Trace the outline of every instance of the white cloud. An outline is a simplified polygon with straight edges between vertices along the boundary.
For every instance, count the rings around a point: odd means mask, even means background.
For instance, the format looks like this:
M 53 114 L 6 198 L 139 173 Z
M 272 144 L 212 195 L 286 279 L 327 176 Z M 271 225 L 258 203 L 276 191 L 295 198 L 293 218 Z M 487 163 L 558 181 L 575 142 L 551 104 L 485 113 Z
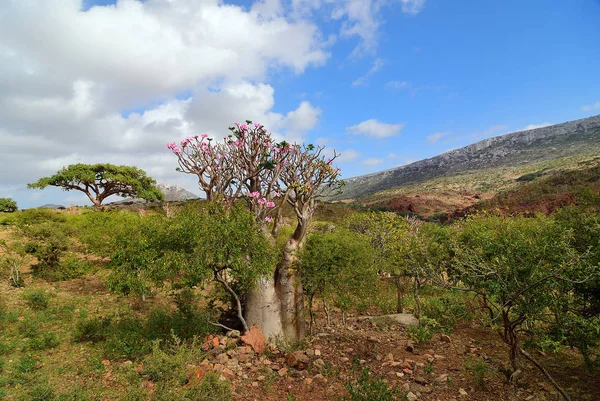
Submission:
M 388 154 L 388 158 L 390 159 L 394 159 L 397 158 L 397 154 L 393 153 L 389 153 L 391 154 Z
M 274 88 L 266 83 L 273 69 L 287 69 L 297 73 L 326 62 L 329 56 L 327 40 L 323 40 L 317 26 L 303 19 L 291 20 L 284 16 L 278 0 L 264 0 L 248 10 L 216 0 L 150 0 L 144 1 L 120 0 L 116 5 L 81 11 L 81 0 L 66 0 L 54 2 L 29 0 L 0 3 L 0 174 L 0 196 L 11 196 L 15 193 L 28 199 L 32 207 L 49 196 L 65 196 L 62 192 L 45 191 L 40 199 L 40 192 L 23 190 L 25 185 L 70 163 L 82 161 L 88 163 L 107 162 L 140 166 L 160 182 L 188 183 L 192 192 L 197 186 L 192 178 L 175 172 L 176 160 L 165 148 L 165 143 L 203 131 L 217 137 L 228 134 L 227 127 L 237 120 L 249 118 L 263 123 L 280 138 L 302 140 L 308 131 L 317 125 L 321 110 L 306 100 L 281 113 L 274 112 Z
M 305 17 L 317 12 L 320 16 L 328 14 L 330 19 L 342 21 L 339 35 L 343 38 L 359 37 L 359 42 L 351 53 L 351 57 L 361 57 L 374 54 L 378 46 L 379 30 L 383 22 L 382 11 L 383 7 L 395 7 L 398 3 L 397 1 L 379 0 L 291 0 L 293 14 L 299 17 Z M 416 15 L 423 9 L 425 0 L 399 0 L 402 12 L 411 15 Z
M 429 135 L 426 138 L 428 143 L 433 144 L 437 143 L 440 139 L 449 135 L 451 133 L 447 132 L 436 132 L 436 133 Z
M 401 81 L 393 80 L 395 81 L 390 81 L 386 83 L 386 88 L 391 89 L 400 89 L 407 88 L 409 85 L 409 83 L 405 81 Z
M 358 124 L 347 128 L 347 132 L 354 135 L 364 135 L 375 138 L 385 138 L 394 136 L 398 134 L 403 128 L 405 124 L 389 124 L 378 121 L 374 119 L 369 119 Z
M 581 109 L 584 111 L 588 111 L 600 109 L 600 101 L 593 104 L 581 106 L 583 107 Z
M 368 158 L 364 160 L 360 163 L 364 166 L 370 167 L 379 165 L 383 163 L 384 161 L 383 159 L 379 158 Z
M 540 128 L 546 127 L 554 124 L 550 123 L 545 122 L 547 123 L 535 124 L 530 124 L 522 128 L 515 130 L 515 132 L 531 130 L 539 128 Z
M 366 84 L 367 82 L 368 77 L 380 70 L 383 66 L 384 66 L 385 62 L 382 58 L 379 58 L 375 59 L 371 67 L 367 72 L 366 74 L 352 82 L 352 86 L 362 86 Z
M 346 149 L 339 152 L 339 156 L 336 160 L 336 162 L 342 163 L 351 162 L 355 160 L 360 157 L 360 153 L 352 149 Z
M 415 15 L 419 13 L 423 10 L 425 4 L 425 0 L 399 0 L 402 4 L 402 10 L 403 12 L 408 14 Z

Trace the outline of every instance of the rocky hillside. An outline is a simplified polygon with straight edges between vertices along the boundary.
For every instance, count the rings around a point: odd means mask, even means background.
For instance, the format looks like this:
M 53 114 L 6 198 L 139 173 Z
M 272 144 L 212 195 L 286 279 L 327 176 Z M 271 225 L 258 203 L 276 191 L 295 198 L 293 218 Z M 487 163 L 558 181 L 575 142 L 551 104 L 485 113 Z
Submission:
M 190 200 L 199 198 L 198 196 L 186 190 L 182 187 L 177 185 L 173 185 L 165 183 L 157 184 L 157 188 L 165 195 L 165 201 L 170 202 L 174 202 Z M 147 203 L 144 199 L 132 198 L 125 198 L 125 199 L 109 203 L 108 205 L 124 205 L 143 204 Z
M 404 166 L 372 174 L 347 179 L 343 194 L 332 196 L 330 200 L 356 199 L 401 186 L 426 181 L 434 178 L 504 166 L 526 165 L 594 151 L 600 151 L 600 115 L 541 128 L 513 133 L 484 140 L 465 147 L 447 152 L 435 157 L 423 160 Z
M 170 202 L 190 200 L 199 198 L 198 196 L 186 190 L 180 186 L 176 185 L 172 185 L 164 183 L 162 183 L 156 186 L 165 196 L 165 200 Z

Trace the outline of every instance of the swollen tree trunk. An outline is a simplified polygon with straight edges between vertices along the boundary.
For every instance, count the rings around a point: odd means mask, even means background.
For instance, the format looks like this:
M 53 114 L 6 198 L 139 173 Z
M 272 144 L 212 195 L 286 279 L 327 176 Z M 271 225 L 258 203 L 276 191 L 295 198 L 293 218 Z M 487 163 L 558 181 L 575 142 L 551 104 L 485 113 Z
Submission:
M 298 225 L 294 233 L 284 246 L 282 259 L 275 271 L 273 277 L 262 277 L 256 288 L 247 295 L 245 318 L 249 327 L 256 324 L 260 327 L 267 338 L 281 338 L 287 341 L 298 341 L 303 339 L 306 333 L 304 314 L 304 296 L 299 273 L 295 268 L 294 263 L 307 231 L 308 219 L 299 219 Z
M 283 335 L 283 331 L 281 322 L 280 303 L 276 293 L 274 276 L 268 277 L 261 277 L 258 282 L 255 288 L 248 292 L 245 307 L 245 317 L 248 327 L 255 325 L 259 326 L 266 338 L 274 339 Z
M 304 314 L 304 301 L 302 285 L 299 274 L 294 265 L 301 243 L 296 238 L 296 233 L 287 242 L 284 247 L 282 260 L 278 268 L 275 282 L 277 293 L 281 307 L 281 318 L 283 333 L 286 339 L 298 341 L 303 339 L 306 333 Z

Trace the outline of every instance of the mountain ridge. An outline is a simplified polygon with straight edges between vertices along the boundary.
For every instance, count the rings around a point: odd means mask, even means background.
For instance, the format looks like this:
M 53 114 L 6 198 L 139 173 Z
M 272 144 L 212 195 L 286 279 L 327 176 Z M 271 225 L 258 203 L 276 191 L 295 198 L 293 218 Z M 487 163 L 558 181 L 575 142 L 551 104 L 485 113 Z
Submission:
M 406 165 L 366 175 L 345 179 L 344 193 L 331 195 L 328 200 L 342 200 L 359 198 L 404 185 L 421 182 L 433 178 L 465 172 L 482 170 L 487 168 L 522 164 L 523 165 L 582 153 L 596 148 L 600 149 L 600 115 L 534 129 L 511 133 L 487 139 L 425 159 Z

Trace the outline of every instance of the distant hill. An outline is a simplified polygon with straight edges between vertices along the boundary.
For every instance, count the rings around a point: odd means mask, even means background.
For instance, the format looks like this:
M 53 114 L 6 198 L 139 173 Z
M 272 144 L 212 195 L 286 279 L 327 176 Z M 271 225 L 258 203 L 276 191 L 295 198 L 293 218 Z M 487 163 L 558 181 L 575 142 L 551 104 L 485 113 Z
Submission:
M 158 188 L 165 196 L 166 201 L 172 202 L 177 201 L 183 201 L 187 200 L 198 199 L 198 196 L 186 190 L 180 186 L 176 185 L 172 185 L 163 183 L 157 185 Z
M 157 188 L 165 195 L 165 200 L 168 202 L 174 202 L 198 199 L 198 196 L 186 190 L 182 187 L 177 185 L 173 185 L 165 183 L 157 184 Z M 109 205 L 124 205 L 143 204 L 147 202 L 143 199 L 131 198 L 126 198 L 119 201 L 109 203 Z
M 408 185 L 420 183 L 434 179 L 504 167 L 524 166 L 585 153 L 600 152 L 600 115 L 587 118 L 532 130 L 522 131 L 487 139 L 465 147 L 447 152 L 435 157 L 385 171 L 357 177 L 345 179 L 346 184 L 342 194 L 331 196 L 328 200 L 339 200 L 368 198 L 377 193 Z

